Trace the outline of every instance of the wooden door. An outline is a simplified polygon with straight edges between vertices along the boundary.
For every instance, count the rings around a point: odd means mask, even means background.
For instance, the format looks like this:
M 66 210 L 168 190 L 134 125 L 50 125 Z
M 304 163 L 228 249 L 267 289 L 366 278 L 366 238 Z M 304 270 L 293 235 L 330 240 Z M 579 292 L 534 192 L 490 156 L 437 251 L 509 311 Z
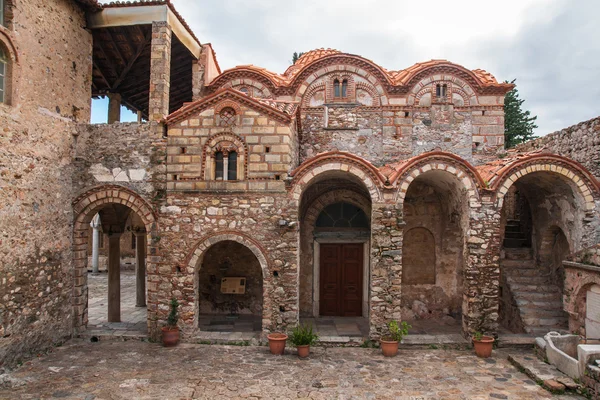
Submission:
M 320 249 L 320 316 L 362 316 L 362 300 L 363 286 L 362 282 L 363 272 L 363 244 L 321 244 Z

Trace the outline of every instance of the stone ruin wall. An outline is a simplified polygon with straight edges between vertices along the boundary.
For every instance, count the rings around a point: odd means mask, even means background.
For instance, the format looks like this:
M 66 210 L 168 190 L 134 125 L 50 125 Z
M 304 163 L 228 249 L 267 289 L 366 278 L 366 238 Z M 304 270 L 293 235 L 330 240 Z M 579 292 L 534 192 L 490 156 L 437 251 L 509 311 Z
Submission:
M 86 26 L 83 12 L 73 1 L 61 0 L 46 2 L 22 0 L 13 9 L 13 17 L 8 29 L 1 28 L 17 50 L 17 61 L 12 63 L 11 94 L 10 104 L 0 104 L 0 199 L 0 325 L 0 369 L 16 364 L 21 359 L 45 350 L 69 337 L 72 331 L 72 301 L 73 279 L 71 267 L 72 186 L 72 136 L 75 131 L 75 121 L 89 121 L 90 110 L 91 35 L 81 27 Z M 7 48 L 4 36 L 0 34 L 0 39 Z
M 600 116 L 583 122 L 528 142 L 516 146 L 515 149 L 520 152 L 526 152 L 541 149 L 546 149 L 553 153 L 578 161 L 598 178 L 600 178 Z

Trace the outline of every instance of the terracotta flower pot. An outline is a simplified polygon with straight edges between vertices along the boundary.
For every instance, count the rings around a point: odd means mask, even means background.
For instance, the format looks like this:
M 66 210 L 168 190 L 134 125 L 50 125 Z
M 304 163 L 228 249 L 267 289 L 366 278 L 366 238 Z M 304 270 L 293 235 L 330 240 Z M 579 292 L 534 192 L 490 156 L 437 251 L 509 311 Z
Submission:
M 393 357 L 397 355 L 399 342 L 397 341 L 387 340 L 381 339 L 380 341 L 380 345 L 382 352 L 385 357 Z
M 269 343 L 269 348 L 271 353 L 275 355 L 282 355 L 285 349 L 286 341 L 289 337 L 285 334 L 279 333 L 272 333 L 267 336 Z
M 310 352 L 310 345 L 298 345 L 297 348 L 298 356 L 301 358 L 305 358 L 309 356 Z
M 177 345 L 179 340 L 179 328 L 177 327 L 173 328 L 169 327 L 162 327 L 162 341 L 164 346 L 167 347 L 172 347 Z
M 494 340 L 494 338 L 490 336 L 482 336 L 481 340 L 477 340 L 473 339 L 473 343 L 476 355 L 482 358 L 486 358 L 491 357 Z

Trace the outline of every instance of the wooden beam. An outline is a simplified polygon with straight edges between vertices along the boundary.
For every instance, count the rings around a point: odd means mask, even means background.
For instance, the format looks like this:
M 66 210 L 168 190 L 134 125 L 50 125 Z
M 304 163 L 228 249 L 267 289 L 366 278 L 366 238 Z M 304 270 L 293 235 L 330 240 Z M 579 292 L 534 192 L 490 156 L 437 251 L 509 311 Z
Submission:
M 93 61 L 93 67 L 97 70 L 101 77 L 104 81 L 108 87 L 109 90 L 113 88 L 103 73 L 101 68 L 98 65 L 94 59 Z
M 131 69 L 142 53 L 147 45 L 151 42 L 151 34 L 145 37 L 143 41 L 139 44 L 136 52 L 135 53 L 126 65 L 125 69 L 124 69 L 119 77 L 115 82 L 114 87 L 116 90 L 119 86 L 127 76 Z M 150 78 L 148 75 L 148 81 Z
M 97 47 L 106 61 L 108 67 L 115 76 L 119 76 L 118 75 L 116 71 L 112 65 L 110 61 L 111 59 L 107 56 L 105 51 L 100 42 L 98 42 L 96 43 Z M 112 85 L 108 85 L 112 88 L 114 86 Z

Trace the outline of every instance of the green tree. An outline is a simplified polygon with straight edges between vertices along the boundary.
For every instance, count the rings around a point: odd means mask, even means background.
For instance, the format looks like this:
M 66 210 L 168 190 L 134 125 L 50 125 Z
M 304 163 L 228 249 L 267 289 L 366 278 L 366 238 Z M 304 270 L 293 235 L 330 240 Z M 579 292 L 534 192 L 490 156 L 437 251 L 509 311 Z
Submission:
M 531 116 L 530 111 L 521 109 L 525 100 L 519 98 L 518 91 L 516 87 L 506 94 L 504 103 L 505 123 L 505 127 L 504 131 L 505 137 L 505 148 L 511 148 L 520 143 L 536 138 L 532 132 L 538 127 L 535 123 L 537 116 Z M 509 82 L 515 84 L 516 79 Z M 504 82 L 509 84 L 508 80 Z
M 293 53 L 292 64 L 295 64 L 298 59 L 305 53 L 303 52 L 295 52 Z

